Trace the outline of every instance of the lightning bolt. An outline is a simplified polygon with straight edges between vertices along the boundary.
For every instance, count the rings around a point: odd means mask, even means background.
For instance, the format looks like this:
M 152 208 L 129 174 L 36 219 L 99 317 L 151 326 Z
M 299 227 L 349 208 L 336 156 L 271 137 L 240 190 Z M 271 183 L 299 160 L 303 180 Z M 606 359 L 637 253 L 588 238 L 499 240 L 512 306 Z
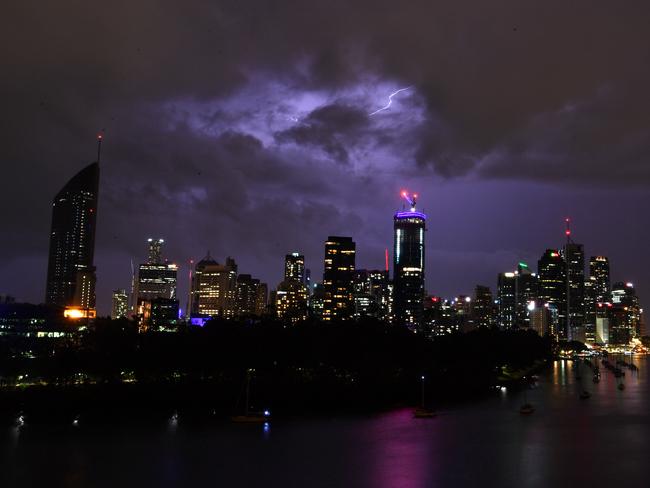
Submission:
M 378 113 L 388 109 L 392 104 L 392 100 L 394 96 L 402 92 L 411 88 L 411 86 L 403 88 L 402 88 L 395 91 L 388 96 L 388 103 L 383 107 L 382 107 L 375 111 L 369 114 L 369 116 L 372 116 Z

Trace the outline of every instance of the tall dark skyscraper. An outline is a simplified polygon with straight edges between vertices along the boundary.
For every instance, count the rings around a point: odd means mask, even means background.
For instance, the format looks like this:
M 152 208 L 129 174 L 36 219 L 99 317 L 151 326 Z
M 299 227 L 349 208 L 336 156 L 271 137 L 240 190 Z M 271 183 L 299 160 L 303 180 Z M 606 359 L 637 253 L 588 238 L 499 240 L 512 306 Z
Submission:
M 488 328 L 492 326 L 494 322 L 494 303 L 492 293 L 489 287 L 477 285 L 475 289 L 473 308 L 472 312 L 474 317 L 474 323 L 477 328 Z
M 610 266 L 608 258 L 604 256 L 593 256 L 590 258 L 589 269 L 590 277 L 594 278 L 594 293 L 596 298 L 596 302 L 603 303 L 611 301 L 610 274 Z
M 516 318 L 516 283 L 517 275 L 513 272 L 505 272 L 498 275 L 497 293 L 498 309 L 498 326 L 503 329 L 509 330 L 515 328 Z
M 394 215 L 394 310 L 395 321 L 399 325 L 406 325 L 410 328 L 415 329 L 419 328 L 422 323 L 424 308 L 425 284 L 425 246 L 426 214 L 416 211 L 416 201 L 417 195 L 410 197 L 405 191 L 401 195 L 409 202 L 410 210 L 398 212 Z
M 552 249 L 547 249 L 538 262 L 538 294 L 541 305 L 549 304 L 558 313 L 553 315 L 553 320 L 549 328 L 551 333 L 557 335 L 561 338 L 566 338 L 566 293 L 567 289 L 566 272 L 566 262 L 558 250 Z
M 585 279 L 584 274 L 584 252 L 583 245 L 568 241 L 564 248 L 564 255 L 566 263 L 567 275 L 567 302 L 568 304 L 567 331 L 569 339 L 584 339 L 584 283 Z
M 66 184 L 54 197 L 53 204 L 45 303 L 87 309 L 95 309 L 95 275 L 94 256 L 99 180 L 99 163 L 95 162 L 84 168 L 71 179 Z
M 516 275 L 515 287 L 516 305 L 516 327 L 521 328 L 526 328 L 530 327 L 530 312 L 529 305 L 537 299 L 538 295 L 538 278 L 536 274 L 531 272 L 527 264 L 523 262 L 519 262 Z
M 322 318 L 327 321 L 332 320 L 347 320 L 352 318 L 354 314 L 354 301 L 353 297 L 356 245 L 351 237 L 329 236 L 325 245 L 323 284 L 324 293 Z

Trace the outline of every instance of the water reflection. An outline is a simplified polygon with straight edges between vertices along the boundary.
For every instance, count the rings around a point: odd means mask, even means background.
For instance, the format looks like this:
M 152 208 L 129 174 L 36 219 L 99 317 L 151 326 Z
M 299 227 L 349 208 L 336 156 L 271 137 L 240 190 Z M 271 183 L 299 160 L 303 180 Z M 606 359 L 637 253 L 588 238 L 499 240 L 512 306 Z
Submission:
M 371 488 L 481 487 L 616 486 L 645 486 L 650 437 L 650 381 L 646 372 L 648 358 L 626 356 L 624 360 L 641 368 L 639 372 L 625 369 L 625 391 L 618 390 L 616 377 L 596 360 L 591 361 L 601 369 L 601 382 L 593 383 L 589 366 L 568 360 L 554 362 L 546 373 L 540 374 L 539 386 L 526 392 L 528 400 L 537 408 L 531 416 L 519 415 L 524 393 L 513 388 L 471 405 L 457 406 L 433 419 L 414 419 L 410 408 L 370 416 L 274 420 L 272 425 L 240 426 L 213 418 L 203 423 L 172 411 L 162 421 L 121 423 L 107 419 L 105 425 L 84 415 L 79 429 L 71 426 L 71 417 L 54 426 L 33 422 L 30 416 L 24 417 L 22 426 L 17 414 L 6 420 L 7 429 L 0 431 L 0 487 L 56 485 L 67 486 L 210 486 L 284 488 L 366 487 Z M 578 397 L 582 389 L 591 392 L 588 400 Z

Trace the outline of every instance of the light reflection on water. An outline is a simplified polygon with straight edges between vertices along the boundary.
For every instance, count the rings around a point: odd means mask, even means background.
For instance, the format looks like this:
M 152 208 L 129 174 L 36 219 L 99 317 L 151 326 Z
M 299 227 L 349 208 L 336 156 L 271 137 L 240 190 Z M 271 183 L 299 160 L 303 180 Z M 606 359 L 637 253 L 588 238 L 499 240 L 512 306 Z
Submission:
M 527 398 L 537 409 L 529 418 L 518 413 L 524 395 L 511 389 L 473 405 L 459 406 L 430 419 L 414 419 L 410 408 L 363 417 L 308 418 L 272 421 L 265 425 L 239 425 L 215 421 L 196 422 L 181 412 L 157 423 L 94 424 L 85 418 L 77 427 L 30 424 L 28 415 L 24 426 L 14 424 L 0 432 L 0 487 L 57 485 L 70 486 L 141 486 L 314 487 L 361 487 L 384 488 L 464 487 L 631 486 L 645 486 L 647 455 L 650 451 L 649 388 L 646 357 L 624 358 L 640 367 L 639 373 L 625 369 L 625 391 L 619 391 L 614 375 L 601 366 L 601 382 L 592 383 L 592 371 L 584 364 L 580 366 L 581 380 L 577 380 L 573 361 L 556 361 L 540 379 L 538 387 L 527 391 Z M 577 395 L 584 389 L 592 393 L 591 399 L 581 400 Z

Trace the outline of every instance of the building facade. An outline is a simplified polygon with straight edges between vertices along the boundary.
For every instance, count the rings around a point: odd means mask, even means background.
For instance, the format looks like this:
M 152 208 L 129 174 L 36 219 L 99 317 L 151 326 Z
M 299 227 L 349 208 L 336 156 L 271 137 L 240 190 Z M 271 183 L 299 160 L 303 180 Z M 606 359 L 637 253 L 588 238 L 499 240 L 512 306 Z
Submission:
M 62 307 L 75 307 L 85 309 L 95 309 L 95 276 L 94 255 L 99 181 L 99 163 L 93 163 L 86 167 L 69 180 L 66 184 L 55 196 L 52 203 L 52 218 L 49 245 L 49 254 L 45 303 Z
M 356 245 L 351 237 L 329 236 L 325 244 L 325 251 L 323 281 L 323 289 L 324 293 L 323 302 L 322 319 L 326 321 L 339 320 L 351 320 L 354 315 L 354 299 L 353 295 L 354 289 L 354 280 Z
M 393 291 L 394 296 L 393 300 L 395 323 L 399 325 L 405 325 L 413 330 L 420 328 L 423 322 L 425 287 L 425 246 L 426 214 L 416 211 L 414 199 L 410 210 L 395 213 L 394 218 Z

